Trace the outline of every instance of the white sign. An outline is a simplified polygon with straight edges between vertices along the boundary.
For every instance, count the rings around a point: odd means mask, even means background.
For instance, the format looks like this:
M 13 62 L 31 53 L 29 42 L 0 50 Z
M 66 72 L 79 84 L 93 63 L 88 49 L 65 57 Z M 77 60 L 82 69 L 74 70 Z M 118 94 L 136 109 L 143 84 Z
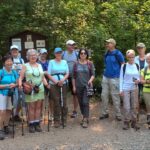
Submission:
M 43 48 L 41 47 L 45 47 L 45 40 L 36 40 L 36 47 Z
M 30 49 L 34 48 L 34 43 L 32 42 L 25 42 L 25 49 Z
M 20 52 L 22 50 L 21 43 L 21 38 L 15 38 L 13 39 L 12 40 L 12 45 L 17 45 L 19 49 Z

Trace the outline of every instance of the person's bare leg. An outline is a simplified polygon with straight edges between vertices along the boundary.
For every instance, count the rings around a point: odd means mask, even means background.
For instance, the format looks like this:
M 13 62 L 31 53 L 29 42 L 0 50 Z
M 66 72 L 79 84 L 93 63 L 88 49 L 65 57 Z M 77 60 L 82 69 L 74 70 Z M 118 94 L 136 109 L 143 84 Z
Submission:
M 4 131 L 4 124 L 6 112 L 5 110 L 0 110 L 0 140 L 4 140 L 5 136 Z

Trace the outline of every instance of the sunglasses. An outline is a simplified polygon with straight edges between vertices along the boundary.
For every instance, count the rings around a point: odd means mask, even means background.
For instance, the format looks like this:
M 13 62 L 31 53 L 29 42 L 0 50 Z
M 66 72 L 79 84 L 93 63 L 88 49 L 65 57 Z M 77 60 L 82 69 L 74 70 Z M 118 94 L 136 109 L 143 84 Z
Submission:
M 81 52 L 80 55 L 88 55 L 84 52 Z

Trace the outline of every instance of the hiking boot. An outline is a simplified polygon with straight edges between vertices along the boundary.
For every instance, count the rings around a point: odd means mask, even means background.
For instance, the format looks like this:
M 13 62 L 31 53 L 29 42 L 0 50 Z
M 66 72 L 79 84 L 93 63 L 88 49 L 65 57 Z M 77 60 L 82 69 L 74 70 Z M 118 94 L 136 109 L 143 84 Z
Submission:
M 147 124 L 150 125 L 150 115 L 147 115 Z
M 89 124 L 88 120 L 83 120 L 82 127 L 84 128 L 88 128 L 88 124 Z
M 73 111 L 70 117 L 72 118 L 76 118 L 77 116 L 77 112 L 75 111 Z
M 0 140 L 4 140 L 5 139 L 5 135 L 4 131 L 0 130 Z
M 60 122 L 58 121 L 54 121 L 54 126 L 55 128 L 59 128 L 60 126 Z
M 118 121 L 122 121 L 122 120 L 121 116 L 116 116 L 116 120 Z
M 98 120 L 102 120 L 108 118 L 109 118 L 109 114 L 104 114 L 98 118 L 100 119 Z
M 130 128 L 129 123 L 129 121 L 124 121 L 124 124 L 122 129 L 124 130 L 128 130 Z
M 29 127 L 29 132 L 31 133 L 35 133 L 35 128 L 33 124 L 30 124 Z
M 4 126 L 4 132 L 5 134 L 9 134 L 10 132 L 10 128 L 8 126 Z
M 16 122 L 21 122 L 23 120 L 18 116 L 20 115 L 15 115 L 12 119 Z
M 139 130 L 140 128 L 137 123 L 137 121 L 133 120 L 131 122 L 131 128 L 134 128 L 135 130 Z
M 38 132 L 42 132 L 42 130 L 40 124 L 39 123 L 34 126 L 35 127 L 35 131 Z

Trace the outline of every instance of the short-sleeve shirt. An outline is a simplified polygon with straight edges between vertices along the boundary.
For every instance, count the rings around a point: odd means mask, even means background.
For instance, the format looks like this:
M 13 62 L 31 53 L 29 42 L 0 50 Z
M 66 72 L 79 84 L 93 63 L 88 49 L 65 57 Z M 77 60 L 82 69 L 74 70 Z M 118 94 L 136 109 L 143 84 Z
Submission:
M 146 84 L 142 85 L 145 86 L 143 88 L 143 92 L 150 93 L 150 84 Z M 150 81 L 150 69 L 147 69 L 147 71 L 145 75 L 145 80 L 149 79 Z M 144 77 L 144 69 L 142 69 L 141 72 L 141 76 Z
M 68 65 L 66 60 L 62 60 L 59 62 L 58 62 L 54 59 L 49 61 L 48 70 L 48 74 L 49 74 L 55 78 L 56 80 L 60 80 L 63 79 L 65 74 L 69 73 L 69 70 Z M 51 80 L 50 83 L 50 84 L 54 84 Z M 63 83 L 66 84 L 67 80 L 66 82 Z
M 62 55 L 62 59 L 66 60 L 68 64 L 69 69 L 69 73 L 71 77 L 73 71 L 73 67 L 74 63 L 78 60 L 78 52 L 74 50 L 72 53 L 67 52 L 69 51 L 64 51 Z
M 105 68 L 104 73 L 103 75 L 108 78 L 119 78 L 120 74 L 120 72 L 121 64 L 125 62 L 123 54 L 118 50 L 116 49 L 112 51 L 108 51 L 105 55 Z
M 24 65 L 24 60 L 22 58 L 18 57 L 17 58 L 13 58 L 13 64 L 12 68 L 15 69 L 19 74 L 22 68 L 23 63 Z
M 76 70 L 73 71 L 73 78 L 77 79 L 75 80 L 76 82 L 76 87 L 83 87 L 87 86 L 88 82 L 93 74 L 94 77 L 95 75 L 95 68 L 92 62 L 91 65 L 87 63 L 88 64 L 81 64 L 78 62 L 74 65 L 76 65 Z
M 1 69 L 0 72 L 0 84 L 3 85 L 7 84 L 16 83 L 16 81 L 17 81 L 19 77 L 18 73 L 14 70 L 13 70 L 9 72 L 7 72 L 5 68 L 3 69 Z M 9 87 L 2 89 L 0 89 L 0 94 L 2 94 L 6 96 L 7 96 L 9 91 Z

